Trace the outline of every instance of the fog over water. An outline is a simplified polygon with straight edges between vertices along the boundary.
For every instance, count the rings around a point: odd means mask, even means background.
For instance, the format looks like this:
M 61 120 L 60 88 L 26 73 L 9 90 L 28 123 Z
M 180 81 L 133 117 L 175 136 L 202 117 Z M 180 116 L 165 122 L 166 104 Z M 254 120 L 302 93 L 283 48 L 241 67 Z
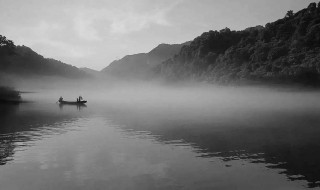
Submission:
M 168 84 L 157 82 L 80 82 L 76 86 L 74 81 L 61 81 L 40 86 L 29 82 L 17 87 L 20 91 L 35 91 L 21 95 L 30 102 L 24 104 L 2 107 L 1 111 L 0 184 L 7 189 L 98 189 L 213 189 L 302 189 L 319 187 L 320 175 L 319 151 L 320 119 L 320 90 L 282 87 L 241 86 L 218 86 L 207 84 Z M 84 106 L 62 106 L 56 103 L 59 97 L 73 101 L 80 95 L 89 102 Z
M 320 189 L 320 3 L 309 0 L 284 0 L 280 1 L 256 0 L 230 1 L 214 0 L 116 0 L 90 1 L 86 0 L 56 1 L 31 0 L 0 0 L 0 190 L 217 190 L 293 190 Z
M 55 102 L 61 95 L 66 100 L 76 100 L 77 96 L 81 95 L 88 101 L 88 105 L 100 106 L 107 105 L 110 107 L 114 107 L 118 110 L 137 111 L 147 114 L 155 114 L 159 117 L 194 120 L 195 122 L 216 121 L 221 120 L 233 122 L 240 122 L 244 124 L 251 122 L 255 119 L 262 120 L 266 119 L 266 122 L 272 122 L 269 117 L 277 118 L 277 122 L 282 119 L 288 122 L 281 113 L 290 115 L 299 114 L 308 114 L 312 113 L 316 114 L 320 107 L 319 99 L 320 91 L 314 89 L 292 88 L 277 86 L 279 87 L 253 86 L 249 87 L 229 86 L 216 86 L 208 84 L 196 84 L 168 85 L 160 83 L 130 83 L 122 82 L 120 83 L 98 84 L 97 86 L 90 84 L 71 86 L 65 88 L 55 89 L 50 88 L 36 90 L 38 95 L 35 96 L 31 95 L 30 100 L 34 101 Z

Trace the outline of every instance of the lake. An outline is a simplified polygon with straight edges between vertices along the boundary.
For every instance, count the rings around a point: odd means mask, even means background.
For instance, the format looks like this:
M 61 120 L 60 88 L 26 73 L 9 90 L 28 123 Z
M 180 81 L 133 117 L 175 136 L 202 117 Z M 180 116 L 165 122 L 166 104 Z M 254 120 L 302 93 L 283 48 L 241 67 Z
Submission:
M 260 88 L 243 89 L 218 87 L 211 90 L 205 90 L 198 88 L 191 89 L 185 88 L 164 90 L 160 89 L 144 90 L 133 88 L 128 91 L 121 89 L 92 93 L 82 94 L 88 101 L 87 106 L 61 106 L 55 103 L 62 93 L 41 91 L 37 93 L 22 95 L 31 102 L 18 105 L 0 105 L 0 189 L 8 190 L 61 189 L 134 189 L 138 190 L 163 189 L 302 189 L 320 188 L 320 93 L 316 91 L 273 90 Z M 67 97 L 72 97 L 73 93 L 69 91 Z

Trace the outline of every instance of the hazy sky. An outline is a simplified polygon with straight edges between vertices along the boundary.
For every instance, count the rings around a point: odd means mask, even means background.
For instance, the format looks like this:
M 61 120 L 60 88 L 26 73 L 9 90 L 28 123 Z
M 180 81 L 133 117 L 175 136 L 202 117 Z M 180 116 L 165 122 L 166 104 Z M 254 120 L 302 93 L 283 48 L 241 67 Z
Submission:
M 202 33 L 211 30 L 219 30 L 226 27 L 236 30 L 244 29 L 251 26 L 262 25 L 283 17 L 288 10 L 300 10 L 316 0 L 93 0 L 0 0 L 0 34 L 12 40 L 18 45 L 26 45 L 45 57 L 53 58 L 78 67 L 87 67 L 99 70 L 106 66 L 115 59 L 119 59 L 128 54 L 147 52 L 161 43 L 182 43 L 193 39 Z

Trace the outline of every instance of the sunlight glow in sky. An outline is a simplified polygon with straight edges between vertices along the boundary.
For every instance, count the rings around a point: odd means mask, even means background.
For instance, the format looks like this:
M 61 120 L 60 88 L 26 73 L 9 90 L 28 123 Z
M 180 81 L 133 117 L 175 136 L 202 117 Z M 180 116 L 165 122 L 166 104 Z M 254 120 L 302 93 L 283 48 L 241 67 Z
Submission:
M 228 27 L 234 30 L 241 30 L 251 26 L 262 25 L 283 17 L 288 10 L 297 11 L 308 6 L 313 0 L 224 0 L 97 0 L 93 1 L 85 0 L 0 0 L 0 34 L 14 41 L 16 45 L 26 45 L 45 57 L 53 58 L 78 67 L 86 67 L 101 70 L 114 60 L 129 54 L 148 52 L 161 43 L 182 43 L 193 39 L 204 32 L 211 30 L 218 30 Z

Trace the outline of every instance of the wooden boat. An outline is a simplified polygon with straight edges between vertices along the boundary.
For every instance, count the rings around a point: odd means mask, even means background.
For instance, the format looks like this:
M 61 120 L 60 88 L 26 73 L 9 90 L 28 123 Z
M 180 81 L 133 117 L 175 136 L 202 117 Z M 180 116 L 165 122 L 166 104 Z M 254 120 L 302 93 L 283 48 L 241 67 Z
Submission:
M 69 101 L 59 100 L 60 105 L 61 104 L 76 105 L 83 105 L 88 102 L 84 100 L 82 101 Z

